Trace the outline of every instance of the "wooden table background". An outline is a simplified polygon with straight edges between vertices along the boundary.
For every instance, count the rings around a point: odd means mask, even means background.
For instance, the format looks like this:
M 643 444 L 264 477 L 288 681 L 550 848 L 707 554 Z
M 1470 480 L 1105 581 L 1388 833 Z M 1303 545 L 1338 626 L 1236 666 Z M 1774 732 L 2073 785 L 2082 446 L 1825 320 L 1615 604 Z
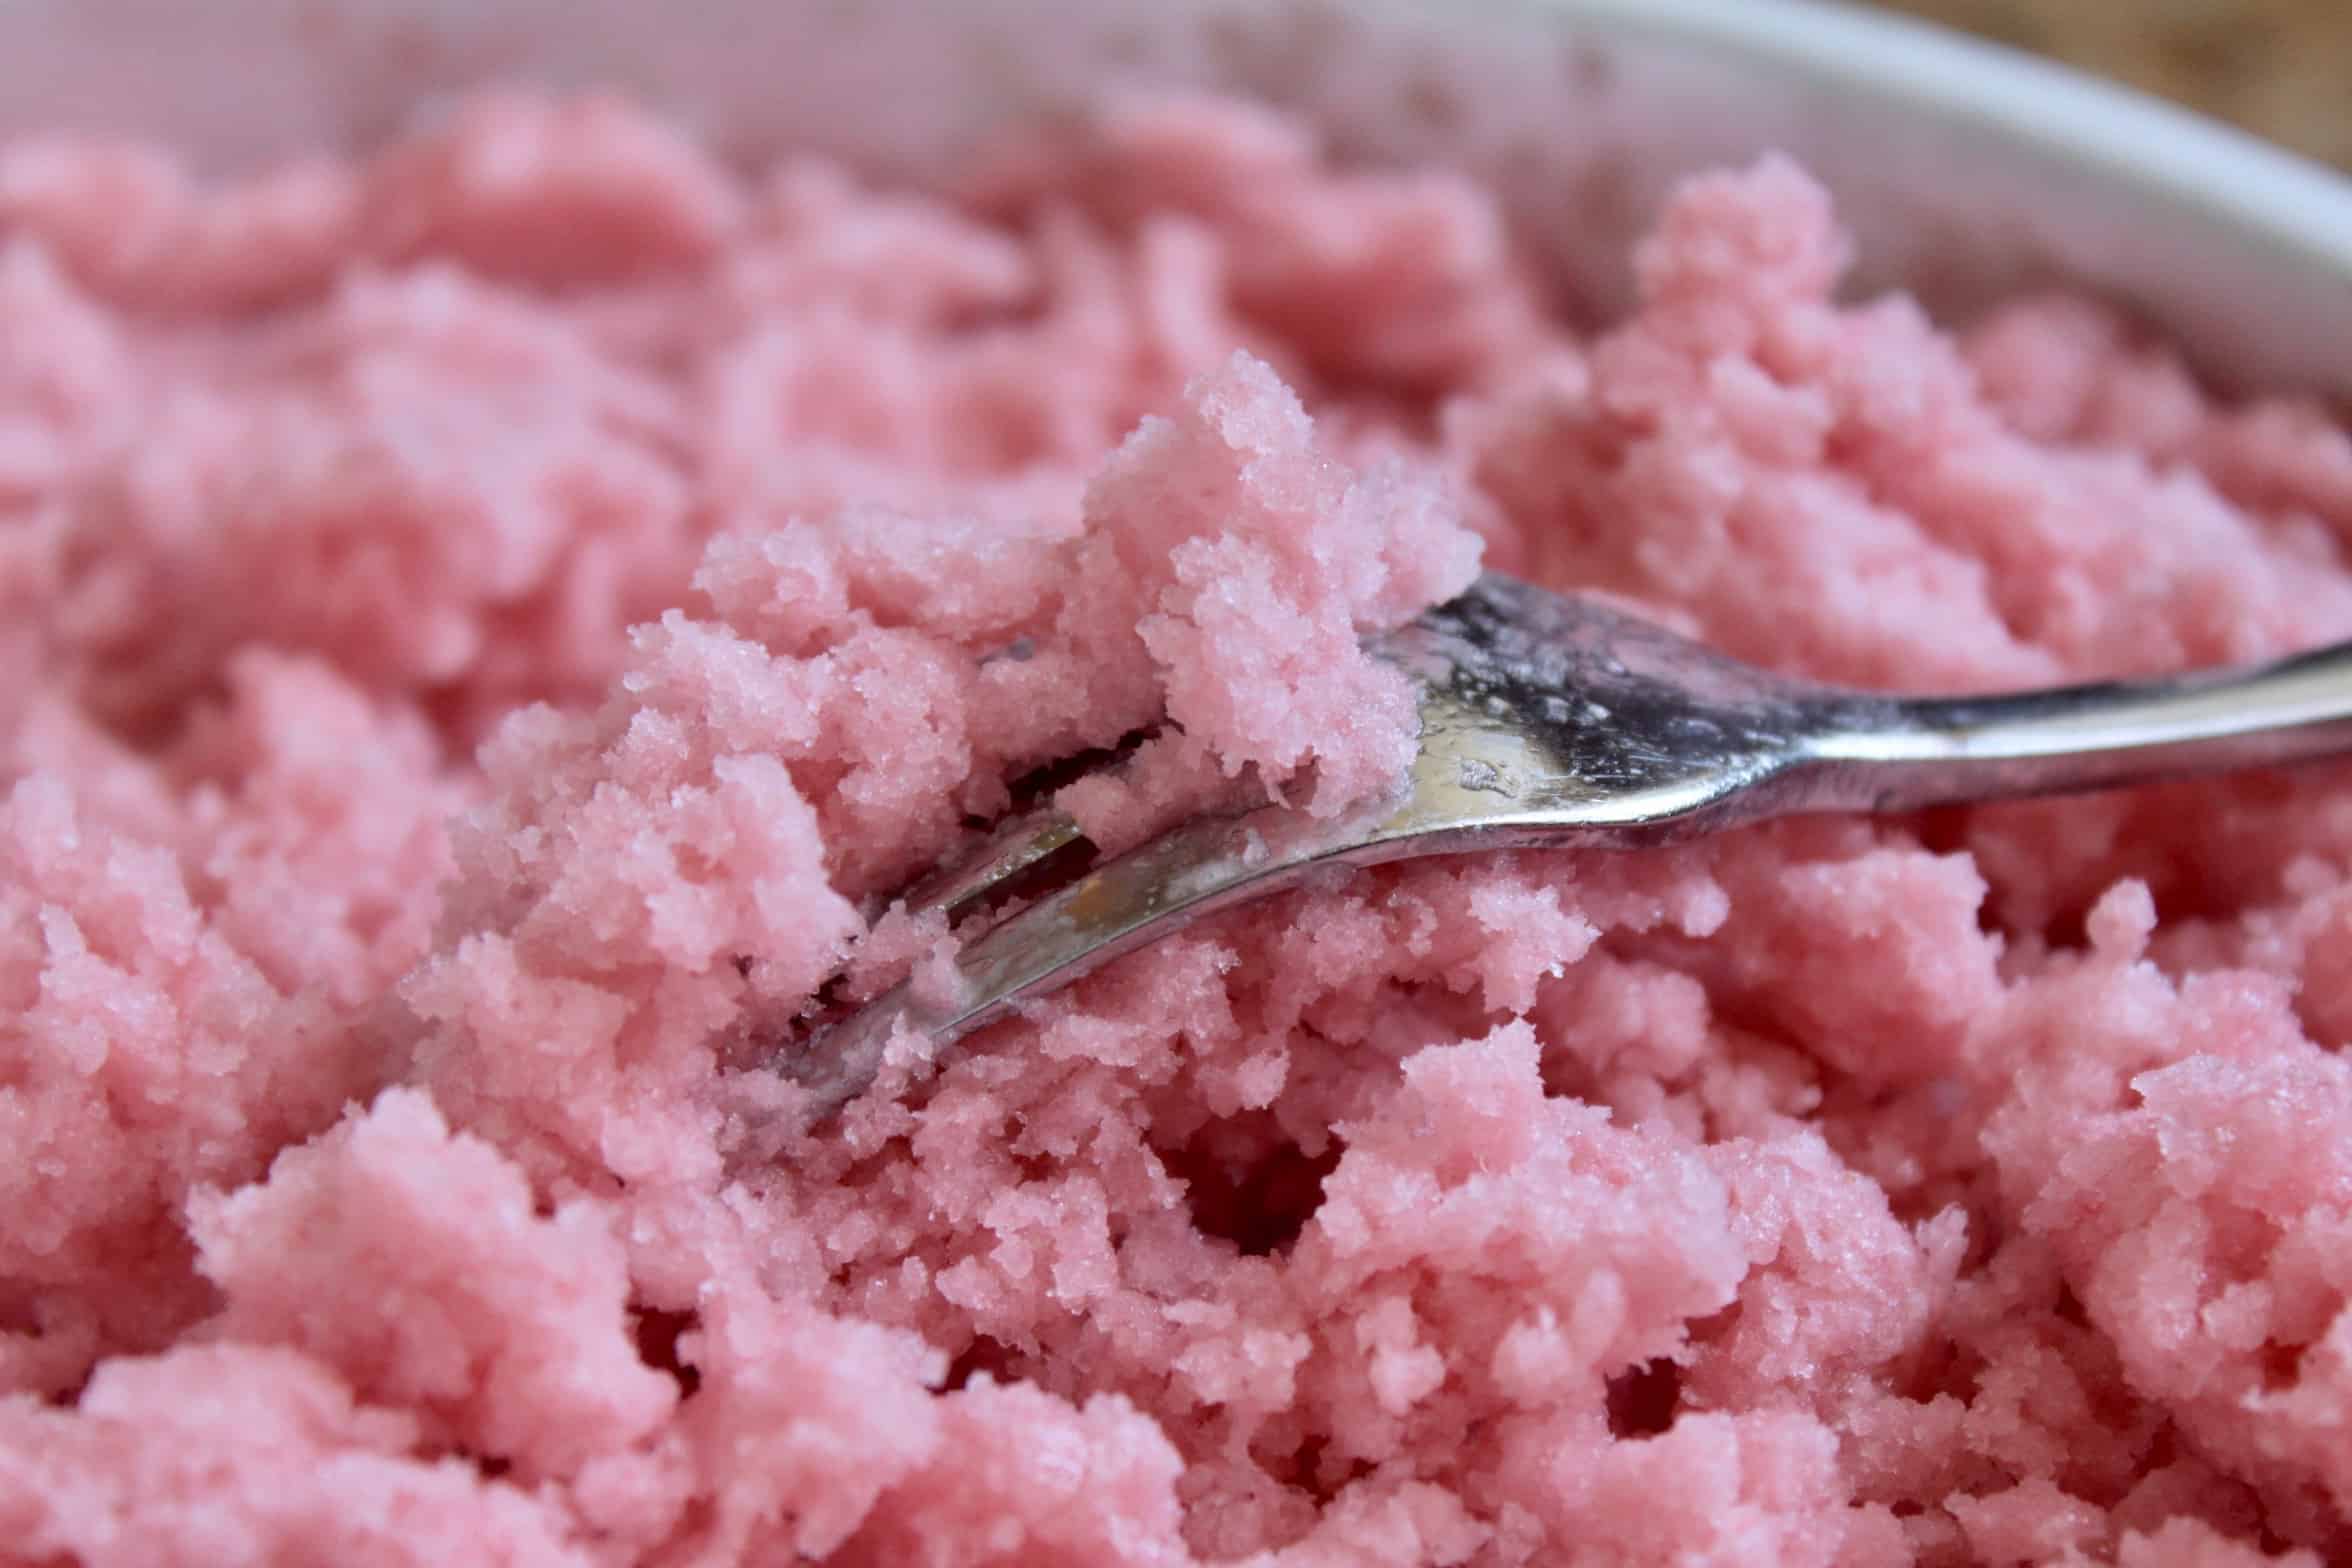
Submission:
M 2344 169 L 2352 170 L 2352 0 L 1877 0 L 1886 7 L 1965 29 L 2172 98 Z

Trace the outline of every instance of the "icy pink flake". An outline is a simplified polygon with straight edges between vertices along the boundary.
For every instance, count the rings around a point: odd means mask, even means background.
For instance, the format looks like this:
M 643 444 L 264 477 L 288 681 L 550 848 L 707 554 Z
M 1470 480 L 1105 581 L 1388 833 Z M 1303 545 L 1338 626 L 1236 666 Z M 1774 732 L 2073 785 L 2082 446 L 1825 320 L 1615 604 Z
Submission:
M 336 1368 L 364 1398 L 425 1415 L 446 1439 L 485 1458 L 514 1461 L 525 1478 L 572 1473 L 591 1456 L 641 1439 L 669 1415 L 676 1391 L 669 1379 L 643 1365 L 627 1333 L 625 1260 L 598 1205 L 578 1201 L 541 1220 L 523 1176 L 488 1146 L 449 1130 L 428 1099 L 412 1090 L 390 1090 L 363 1115 L 278 1158 L 266 1181 L 229 1196 L 200 1193 L 189 1206 L 201 1269 L 227 1299 L 210 1332 L 239 1341 L 291 1345 Z

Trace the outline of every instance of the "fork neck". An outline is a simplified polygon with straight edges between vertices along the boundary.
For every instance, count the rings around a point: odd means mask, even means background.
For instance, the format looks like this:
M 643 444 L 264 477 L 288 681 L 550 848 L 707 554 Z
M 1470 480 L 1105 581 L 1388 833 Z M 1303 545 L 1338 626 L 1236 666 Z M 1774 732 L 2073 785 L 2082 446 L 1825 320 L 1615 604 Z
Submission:
M 1791 780 L 1812 809 L 1902 810 L 1930 805 L 2095 789 L 2228 769 L 2306 761 L 2352 749 L 2352 643 L 2338 643 L 2261 666 L 2148 681 L 2095 683 L 1994 697 L 1898 699 L 1865 697 L 1836 699 L 1825 727 L 1801 746 Z

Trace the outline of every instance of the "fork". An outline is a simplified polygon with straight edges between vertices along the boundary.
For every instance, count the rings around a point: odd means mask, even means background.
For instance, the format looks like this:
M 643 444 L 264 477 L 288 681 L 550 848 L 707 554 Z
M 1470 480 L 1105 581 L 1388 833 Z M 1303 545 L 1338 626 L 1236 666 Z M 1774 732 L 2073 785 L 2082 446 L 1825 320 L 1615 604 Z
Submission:
M 2195 773 L 2307 760 L 2352 750 L 2352 641 L 2257 666 L 2145 681 L 2083 684 L 1987 697 L 1892 697 L 1790 680 L 1742 663 L 1618 609 L 1488 572 L 1466 592 L 1368 645 L 1414 681 L 1420 725 L 1417 755 L 1400 789 L 1331 819 L 1273 805 L 1238 816 L 1195 818 L 999 917 L 989 912 L 1009 889 L 1029 890 L 1090 848 L 1072 819 L 1050 807 L 1007 822 L 967 861 L 918 885 L 906 898 L 910 912 L 942 911 L 959 937 L 952 1002 L 901 983 L 847 1016 L 776 1048 L 776 1065 L 805 1087 L 812 1125 L 873 1085 L 895 1035 L 912 1036 L 917 1070 L 931 1068 L 958 1041 L 1113 960 L 1209 914 L 1361 868 L 1423 856 L 1529 848 L 1638 848 L 1777 816 L 1811 812 L 1878 812 L 2124 785 Z

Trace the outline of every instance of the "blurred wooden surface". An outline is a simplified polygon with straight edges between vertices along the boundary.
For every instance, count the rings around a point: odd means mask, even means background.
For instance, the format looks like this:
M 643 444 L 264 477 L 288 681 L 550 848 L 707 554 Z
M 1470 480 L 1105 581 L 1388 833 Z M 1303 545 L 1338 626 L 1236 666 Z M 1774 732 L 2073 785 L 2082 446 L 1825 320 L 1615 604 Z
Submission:
M 2352 170 L 2352 0 L 1877 0 L 1888 8 L 1952 25 L 2172 98 L 2346 170 Z

